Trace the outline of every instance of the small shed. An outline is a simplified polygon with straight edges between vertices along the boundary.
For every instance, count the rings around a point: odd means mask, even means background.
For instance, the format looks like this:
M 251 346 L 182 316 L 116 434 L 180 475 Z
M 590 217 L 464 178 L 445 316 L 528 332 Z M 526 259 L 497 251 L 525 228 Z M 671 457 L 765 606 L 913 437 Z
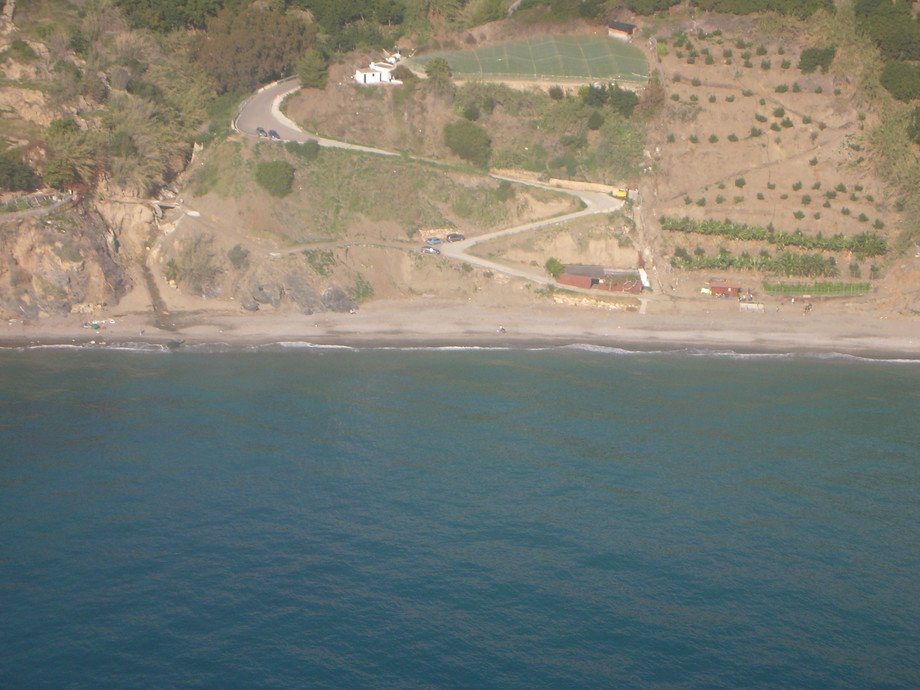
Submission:
M 732 282 L 724 280 L 709 280 L 709 290 L 711 295 L 718 297 L 736 297 L 740 295 L 742 290 L 741 286 Z
M 632 23 L 615 21 L 608 24 L 608 35 L 609 37 L 624 41 L 630 41 L 638 27 Z
M 359 69 L 356 70 L 354 77 L 355 81 L 359 84 L 376 84 L 381 83 L 382 73 L 369 69 Z

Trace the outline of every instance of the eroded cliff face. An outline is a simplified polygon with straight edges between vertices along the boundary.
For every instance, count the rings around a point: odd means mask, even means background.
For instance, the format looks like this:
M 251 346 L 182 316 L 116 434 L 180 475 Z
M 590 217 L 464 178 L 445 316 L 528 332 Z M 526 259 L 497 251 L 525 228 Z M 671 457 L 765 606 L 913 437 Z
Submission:
M 132 285 L 118 238 L 91 204 L 85 203 L 43 216 L 0 219 L 0 316 L 7 318 L 37 319 L 43 316 L 85 312 L 116 304 Z

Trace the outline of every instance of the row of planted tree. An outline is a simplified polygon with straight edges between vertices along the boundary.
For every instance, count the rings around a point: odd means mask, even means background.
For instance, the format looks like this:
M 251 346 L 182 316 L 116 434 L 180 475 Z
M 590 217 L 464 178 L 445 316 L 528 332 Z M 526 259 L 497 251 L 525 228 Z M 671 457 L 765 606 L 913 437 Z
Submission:
M 697 219 L 662 216 L 658 219 L 663 229 L 670 231 L 723 237 L 731 240 L 754 241 L 762 241 L 781 247 L 795 247 L 812 250 L 851 251 L 860 259 L 886 254 L 888 249 L 886 240 L 875 232 L 864 232 L 848 237 L 838 233 L 830 237 L 824 237 L 820 232 L 814 235 L 808 234 L 799 229 L 792 232 L 778 231 L 771 224 L 765 227 L 736 223 L 730 220 Z
M 774 257 L 765 251 L 755 257 L 746 252 L 736 256 L 724 248 L 720 248 L 718 256 L 711 256 L 698 249 L 692 256 L 685 248 L 678 246 L 674 251 L 671 263 L 674 267 L 689 270 L 755 270 L 788 276 L 813 277 L 835 277 L 840 274 L 834 257 L 825 257 L 819 254 L 803 254 L 792 252 L 784 252 Z

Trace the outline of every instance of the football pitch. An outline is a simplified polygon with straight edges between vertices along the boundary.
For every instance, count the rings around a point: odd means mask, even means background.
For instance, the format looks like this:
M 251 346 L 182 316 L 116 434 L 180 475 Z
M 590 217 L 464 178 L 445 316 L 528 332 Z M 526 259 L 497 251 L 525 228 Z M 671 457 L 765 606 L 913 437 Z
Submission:
M 467 78 L 548 81 L 625 81 L 645 83 L 648 78 L 648 64 L 642 52 L 630 44 L 605 36 L 587 35 L 546 36 L 497 44 L 469 50 L 439 51 L 417 56 L 408 60 L 411 68 L 422 71 L 430 60 L 439 57 L 446 59 L 456 77 Z

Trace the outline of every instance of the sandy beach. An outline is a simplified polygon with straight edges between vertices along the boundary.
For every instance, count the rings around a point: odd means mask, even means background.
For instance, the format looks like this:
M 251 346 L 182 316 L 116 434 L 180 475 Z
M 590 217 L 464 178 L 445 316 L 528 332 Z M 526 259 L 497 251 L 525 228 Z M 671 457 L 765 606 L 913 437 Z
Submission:
M 687 305 L 677 313 L 663 313 L 669 306 L 654 301 L 646 313 L 546 303 L 464 304 L 418 298 L 409 300 L 372 302 L 353 314 L 241 314 L 219 309 L 175 315 L 175 329 L 158 329 L 149 314 L 113 311 L 97 316 L 98 330 L 83 325 L 92 320 L 80 315 L 46 318 L 35 322 L 7 321 L 0 336 L 3 347 L 20 347 L 62 344 L 105 346 L 120 346 L 143 343 L 188 347 L 201 344 L 224 344 L 232 348 L 275 343 L 306 343 L 362 347 L 453 346 L 499 346 L 520 347 L 586 344 L 643 351 L 686 349 L 759 353 L 837 353 L 879 358 L 920 359 L 920 328 L 915 317 L 891 315 L 870 316 L 863 307 L 851 311 L 841 304 L 817 305 L 810 313 L 790 304 L 767 305 L 763 313 L 741 313 L 736 302 L 728 300 Z

